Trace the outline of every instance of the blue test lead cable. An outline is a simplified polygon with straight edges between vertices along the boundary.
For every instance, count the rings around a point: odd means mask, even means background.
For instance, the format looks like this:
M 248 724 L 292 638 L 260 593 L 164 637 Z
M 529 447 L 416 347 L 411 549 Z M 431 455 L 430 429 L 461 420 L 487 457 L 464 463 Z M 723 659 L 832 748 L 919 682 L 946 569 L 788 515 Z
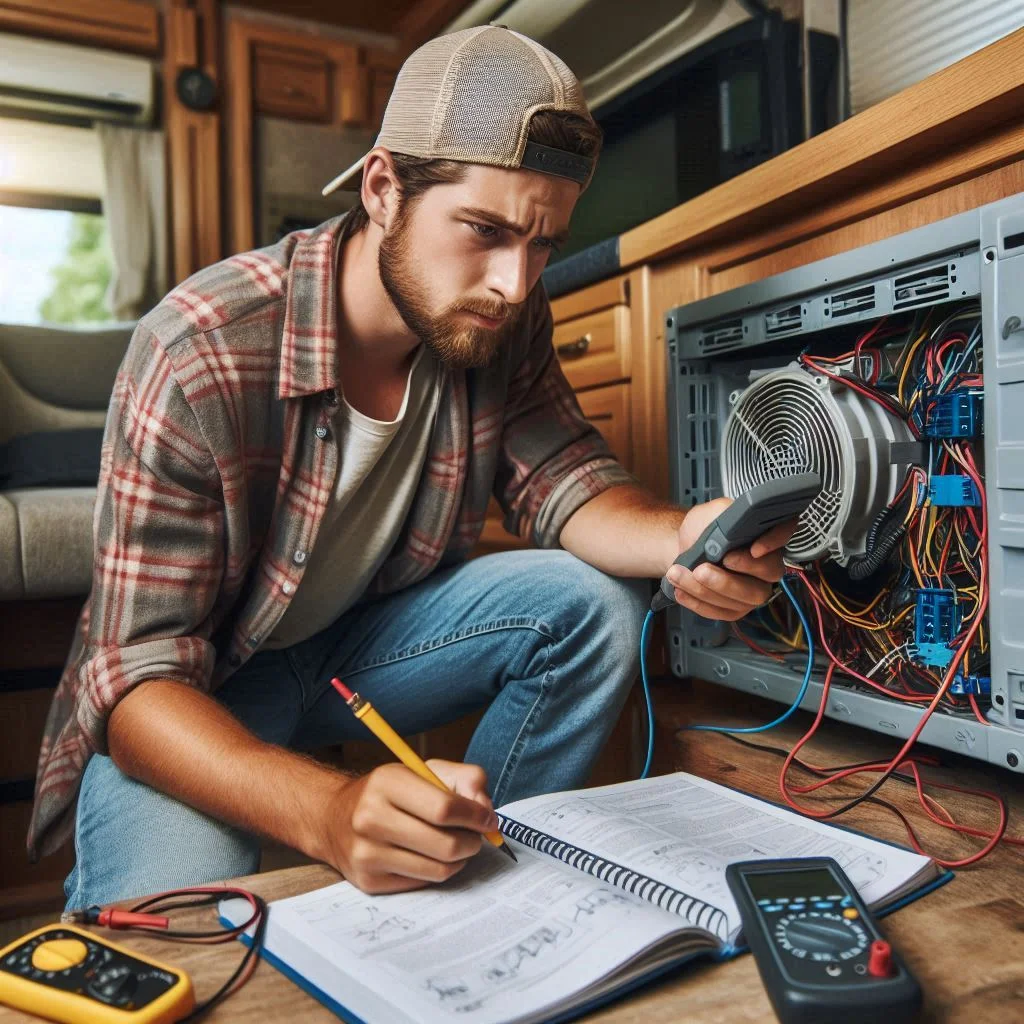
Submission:
M 762 726 L 741 728 L 713 725 L 695 725 L 682 727 L 679 731 L 707 731 L 740 734 L 747 734 L 763 732 L 773 728 L 787 720 L 800 706 L 807 692 L 814 663 L 814 649 L 813 636 L 808 619 L 784 577 L 780 582 L 780 586 L 794 607 L 802 626 L 808 645 L 807 662 L 802 682 L 796 698 L 789 708 L 774 720 Z M 641 678 L 645 696 L 648 719 L 648 745 L 646 761 L 640 779 L 647 779 L 653 758 L 655 726 L 653 708 L 646 666 L 646 654 L 654 613 L 648 610 L 641 632 L 640 649 Z
M 640 662 L 641 678 L 645 697 L 648 721 L 648 745 L 646 759 L 643 769 L 640 775 L 640 779 L 647 779 L 653 758 L 655 729 L 655 720 L 649 682 L 647 677 L 646 656 L 650 633 L 653 624 L 655 612 L 648 610 L 642 627 L 640 645 Z

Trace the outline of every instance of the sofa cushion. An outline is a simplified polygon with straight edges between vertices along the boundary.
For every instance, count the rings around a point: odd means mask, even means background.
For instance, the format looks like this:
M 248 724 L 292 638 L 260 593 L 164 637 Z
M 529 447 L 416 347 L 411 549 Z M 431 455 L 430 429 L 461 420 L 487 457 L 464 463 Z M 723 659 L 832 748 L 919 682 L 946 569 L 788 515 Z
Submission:
M 30 488 L 4 491 L 0 498 L 0 600 L 32 599 L 83 596 L 90 592 L 92 577 L 92 525 L 96 491 L 94 487 Z
M 16 436 L 0 447 L 0 490 L 47 486 L 95 486 L 99 479 L 103 428 L 81 428 L 65 430 L 40 432 Z

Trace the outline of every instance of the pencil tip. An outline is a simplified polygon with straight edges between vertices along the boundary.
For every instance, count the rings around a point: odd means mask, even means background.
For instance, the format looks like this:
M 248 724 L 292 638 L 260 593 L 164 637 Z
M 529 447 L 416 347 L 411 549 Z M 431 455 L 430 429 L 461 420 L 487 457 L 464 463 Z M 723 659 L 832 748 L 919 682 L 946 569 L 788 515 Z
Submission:
M 518 859 L 507 843 L 503 843 L 500 849 L 510 857 L 514 861 L 512 862 L 518 863 Z

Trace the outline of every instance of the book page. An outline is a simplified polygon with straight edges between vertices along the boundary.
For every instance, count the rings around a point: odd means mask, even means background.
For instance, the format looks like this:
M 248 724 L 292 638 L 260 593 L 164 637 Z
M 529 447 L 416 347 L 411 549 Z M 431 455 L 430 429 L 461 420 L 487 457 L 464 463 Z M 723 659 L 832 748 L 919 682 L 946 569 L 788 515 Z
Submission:
M 547 1020 L 546 1009 L 598 984 L 641 952 L 687 932 L 682 922 L 627 894 L 522 847 L 518 866 L 485 844 L 483 852 L 446 884 L 406 894 L 370 897 L 346 882 L 272 904 L 266 940 L 268 950 L 364 1021 L 469 1022 L 487 1024 L 498 1021 Z M 694 936 L 697 946 L 710 947 L 707 937 Z M 236 909 L 242 921 L 248 914 L 247 903 Z M 221 912 L 230 917 L 234 912 L 226 902 Z
M 841 865 L 868 905 L 879 904 L 931 865 L 928 858 L 802 816 L 685 773 L 679 773 L 659 778 L 532 798 L 498 808 L 501 815 L 639 872 L 658 883 L 683 891 L 700 903 L 681 906 L 678 912 L 692 922 L 702 903 L 722 910 L 727 922 L 722 938 L 729 939 L 739 931 L 741 921 L 724 876 L 728 863 L 748 860 L 793 857 L 831 856 Z

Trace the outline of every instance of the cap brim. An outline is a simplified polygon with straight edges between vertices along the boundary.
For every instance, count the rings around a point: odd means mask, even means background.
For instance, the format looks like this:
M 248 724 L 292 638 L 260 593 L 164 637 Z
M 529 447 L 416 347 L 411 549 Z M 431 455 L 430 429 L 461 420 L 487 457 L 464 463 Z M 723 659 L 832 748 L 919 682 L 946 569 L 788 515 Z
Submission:
M 361 175 L 367 156 L 365 155 L 354 164 L 337 176 L 322 189 L 322 195 L 327 196 L 340 189 L 350 189 L 357 188 L 361 179 Z

